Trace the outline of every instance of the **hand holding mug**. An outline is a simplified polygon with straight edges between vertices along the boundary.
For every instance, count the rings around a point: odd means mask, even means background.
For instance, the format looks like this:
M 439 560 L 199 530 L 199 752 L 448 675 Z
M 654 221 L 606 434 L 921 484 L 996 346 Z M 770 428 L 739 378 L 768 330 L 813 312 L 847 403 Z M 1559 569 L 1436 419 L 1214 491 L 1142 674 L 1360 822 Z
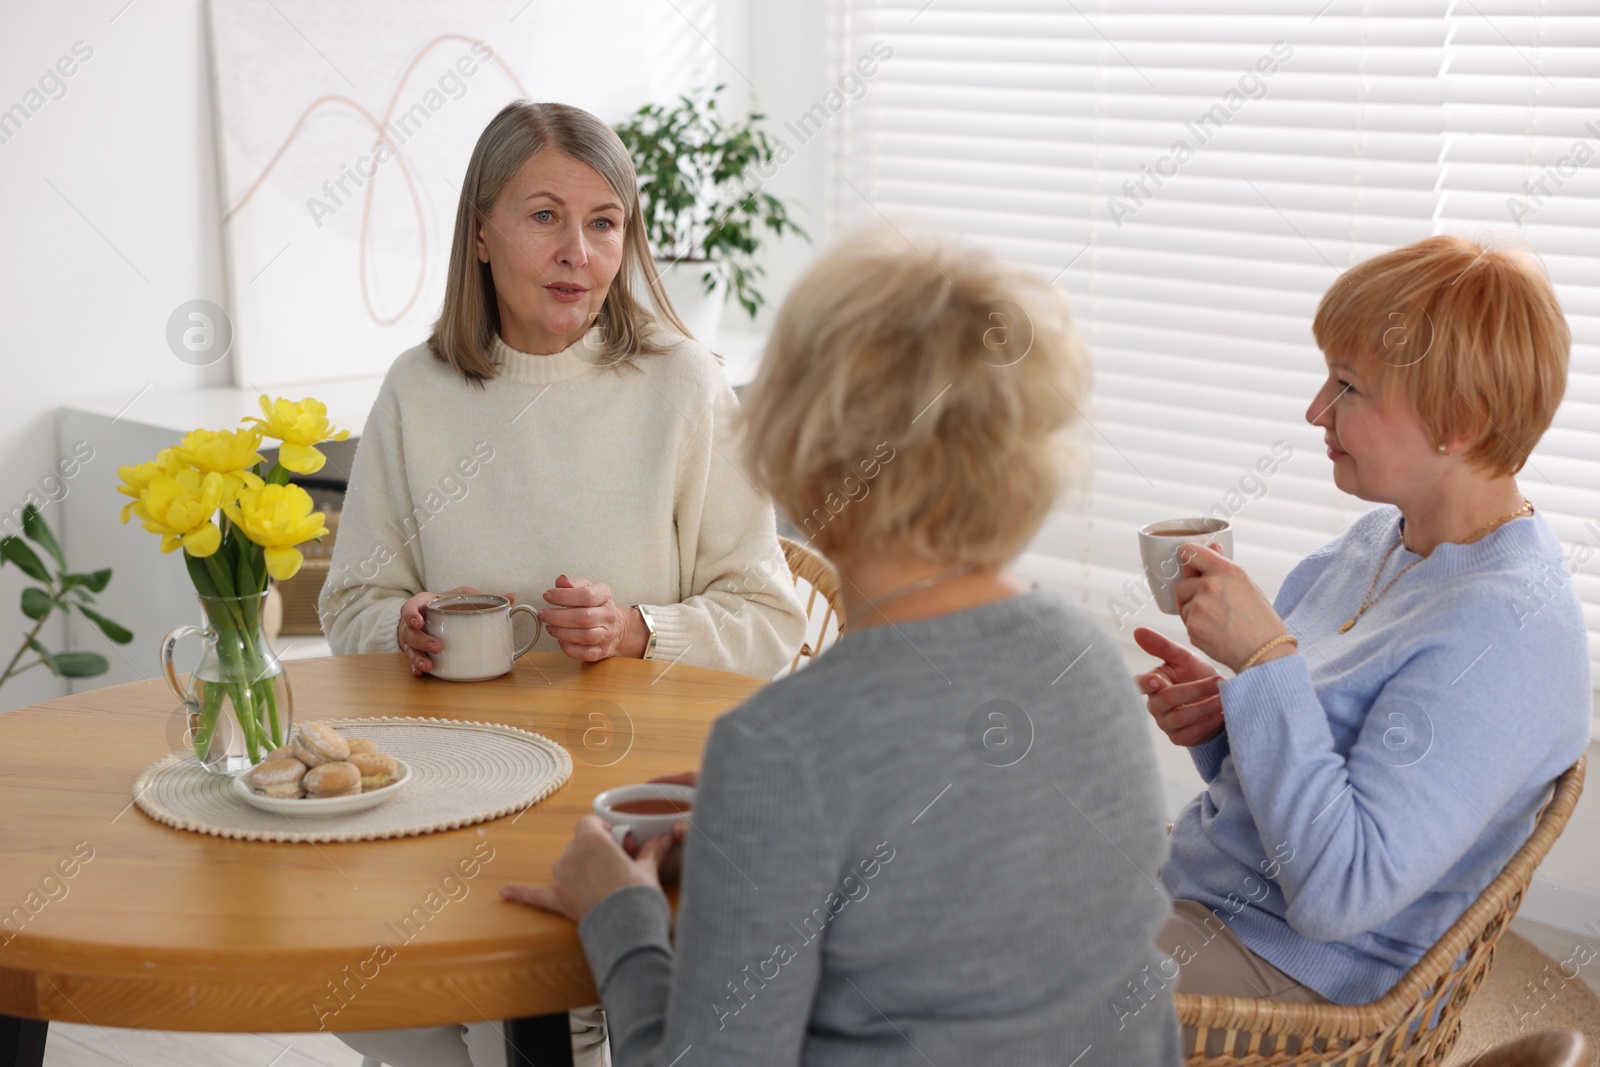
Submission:
M 698 786 L 699 770 L 690 770 L 669 775 L 657 776 L 646 781 L 651 784 L 683 785 L 693 788 Z M 622 842 L 624 850 L 631 856 L 637 855 L 640 845 L 631 832 L 624 837 Z M 673 861 L 669 860 L 663 867 L 662 874 L 664 878 L 671 874 Z M 686 832 L 687 820 L 682 820 L 680 824 Z M 687 833 L 678 832 L 680 842 Z
M 646 783 L 609 789 L 597 795 L 592 804 L 594 813 L 611 828 L 612 834 L 628 855 L 635 855 L 657 838 L 670 836 L 676 843 L 685 840 L 690 826 L 689 820 L 697 795 L 698 771 L 689 771 L 653 779 Z M 658 874 L 663 881 L 675 879 L 681 868 L 681 853 L 673 850 L 659 865 Z
M 1184 544 L 1209 544 L 1231 558 L 1233 538 L 1231 526 L 1226 520 L 1202 517 L 1163 520 L 1148 524 L 1138 530 L 1138 541 L 1143 568 L 1157 608 L 1163 613 L 1175 615 L 1179 613 L 1174 587 L 1182 575 L 1182 565 L 1179 556 Z
M 636 608 L 616 606 L 611 589 L 605 584 L 559 575 L 554 587 L 544 593 L 544 600 L 552 606 L 540 610 L 539 617 L 549 634 L 557 640 L 563 653 L 576 660 L 594 662 L 616 656 L 640 658 L 645 650 L 645 634 L 643 621 Z
M 641 846 L 636 857 L 630 858 L 616 841 L 606 824 L 597 815 L 587 814 L 578 821 L 575 834 L 553 865 L 551 885 L 509 884 L 499 890 L 502 898 L 564 916 L 576 923 L 581 922 L 592 908 L 612 892 L 633 885 L 646 885 L 660 890 L 659 866 L 681 838 L 676 832 L 655 836 Z
M 397 640 L 401 650 L 406 654 L 413 674 L 418 676 L 433 671 L 432 654 L 442 650 L 442 644 L 439 639 L 426 633 L 423 609 L 433 600 L 443 596 L 458 594 L 481 595 L 481 591 L 471 586 L 462 586 L 441 593 L 421 592 L 410 598 L 402 605 L 398 625 Z M 515 598 L 510 594 L 505 594 L 510 600 Z
M 1288 630 L 1264 594 L 1254 586 L 1243 569 L 1212 547 L 1188 543 L 1181 548 L 1182 576 L 1172 585 L 1179 611 L 1193 646 L 1236 672 L 1261 647 Z M 1269 652 L 1260 663 L 1295 652 L 1287 643 Z
M 526 605 L 515 605 L 511 595 L 487 594 L 469 589 L 441 595 L 421 594 L 407 605 L 423 600 L 418 610 L 424 626 L 418 632 L 403 611 L 400 637 L 410 656 L 412 647 L 421 642 L 425 650 L 414 657 L 413 672 L 451 681 L 482 681 L 500 677 L 514 669 L 515 662 L 538 641 L 541 629 L 535 609 Z M 525 614 L 533 621 L 533 635 L 519 642 L 514 633 L 513 617 Z

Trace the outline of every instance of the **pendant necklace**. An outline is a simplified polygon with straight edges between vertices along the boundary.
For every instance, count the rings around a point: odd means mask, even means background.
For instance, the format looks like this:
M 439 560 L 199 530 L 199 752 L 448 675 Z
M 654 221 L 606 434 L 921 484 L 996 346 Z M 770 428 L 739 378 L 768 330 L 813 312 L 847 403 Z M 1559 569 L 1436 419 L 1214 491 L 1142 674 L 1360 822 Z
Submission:
M 1356 625 L 1362 615 L 1388 592 L 1403 575 L 1427 557 L 1420 557 L 1403 568 L 1376 596 L 1371 595 L 1391 556 L 1403 543 L 1403 519 L 1401 536 L 1386 552 L 1370 586 L 1356 614 L 1339 628 L 1339 633 L 1346 633 Z M 1493 521 L 1473 533 L 1461 543 L 1472 543 L 1501 525 L 1525 514 L 1531 513 L 1533 509 L 1531 502 L 1524 500 L 1523 505 L 1514 512 Z

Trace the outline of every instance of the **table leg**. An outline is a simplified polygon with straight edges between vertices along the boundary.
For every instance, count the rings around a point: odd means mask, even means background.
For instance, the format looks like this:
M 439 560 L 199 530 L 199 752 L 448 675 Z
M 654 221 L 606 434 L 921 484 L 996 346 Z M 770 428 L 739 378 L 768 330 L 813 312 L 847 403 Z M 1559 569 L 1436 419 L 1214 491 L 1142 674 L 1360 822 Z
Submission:
M 0 1015 L 0 1067 L 42 1067 L 47 1033 L 48 1022 Z
M 506 1020 L 504 1028 L 507 1045 L 507 1067 L 573 1067 L 571 1031 L 568 1012 Z

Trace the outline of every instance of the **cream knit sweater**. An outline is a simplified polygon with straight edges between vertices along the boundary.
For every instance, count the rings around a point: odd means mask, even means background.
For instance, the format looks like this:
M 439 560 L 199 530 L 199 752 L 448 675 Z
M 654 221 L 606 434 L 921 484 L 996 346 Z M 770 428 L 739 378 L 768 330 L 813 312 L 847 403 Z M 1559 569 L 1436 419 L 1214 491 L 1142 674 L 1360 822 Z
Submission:
M 603 367 L 583 340 L 559 354 L 529 356 L 495 339 L 500 376 L 475 386 L 419 345 L 393 363 L 362 433 L 319 611 L 335 655 L 396 651 L 399 608 L 413 594 L 470 585 L 540 608 L 559 574 L 606 583 L 619 606 L 644 605 L 656 623 L 657 659 L 769 677 L 786 665 L 802 641 L 805 621 L 777 539 L 772 504 L 744 475 L 729 428 L 738 403 L 715 357 L 700 343 L 679 338 L 669 351 Z M 560 651 L 546 633 L 536 650 Z

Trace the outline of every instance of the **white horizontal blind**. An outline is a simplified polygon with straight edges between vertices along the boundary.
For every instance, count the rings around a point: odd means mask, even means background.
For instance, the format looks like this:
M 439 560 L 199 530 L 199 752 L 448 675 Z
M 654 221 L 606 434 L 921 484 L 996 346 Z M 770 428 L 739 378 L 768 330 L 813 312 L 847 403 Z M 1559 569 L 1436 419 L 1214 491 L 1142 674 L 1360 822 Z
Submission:
M 1588 624 L 1592 659 L 1600 664 L 1600 6 L 1591 0 L 1544 3 L 1477 0 L 1457 7 L 1449 21 L 1444 125 L 1446 150 L 1441 158 L 1436 224 L 1441 233 L 1517 232 L 1539 253 L 1552 279 L 1573 335 L 1569 381 L 1563 406 L 1520 476 L 1520 482 L 1562 539 Z
M 1309 327 L 1318 299 L 1343 269 L 1386 249 L 1439 232 L 1516 234 L 1503 201 L 1580 136 L 1581 118 L 1600 120 L 1600 14 L 1578 15 L 1579 0 L 1560 5 L 1408 0 L 1290 4 L 1279 0 L 1106 0 L 1076 4 L 1046 0 L 831 0 L 830 32 L 836 76 L 880 39 L 893 49 L 862 99 L 846 106 L 830 128 L 829 227 L 833 233 L 880 218 L 913 219 L 965 232 L 1015 262 L 1035 267 L 1066 291 L 1096 363 L 1093 481 L 1083 498 L 1063 502 L 1022 561 L 1025 572 L 1071 595 L 1130 646 L 1133 626 L 1150 625 L 1181 637 L 1181 627 L 1147 603 L 1134 538 L 1139 524 L 1176 515 L 1229 514 L 1236 524 L 1236 556 L 1270 595 L 1295 563 L 1372 505 L 1337 491 L 1318 431 L 1303 416 L 1325 373 Z M 1578 575 L 1595 650 L 1600 650 L 1600 321 L 1600 169 L 1567 181 L 1523 228 L 1547 261 L 1574 328 L 1573 377 L 1567 404 L 1522 481 L 1565 539 L 1576 542 L 1592 518 L 1595 558 Z

